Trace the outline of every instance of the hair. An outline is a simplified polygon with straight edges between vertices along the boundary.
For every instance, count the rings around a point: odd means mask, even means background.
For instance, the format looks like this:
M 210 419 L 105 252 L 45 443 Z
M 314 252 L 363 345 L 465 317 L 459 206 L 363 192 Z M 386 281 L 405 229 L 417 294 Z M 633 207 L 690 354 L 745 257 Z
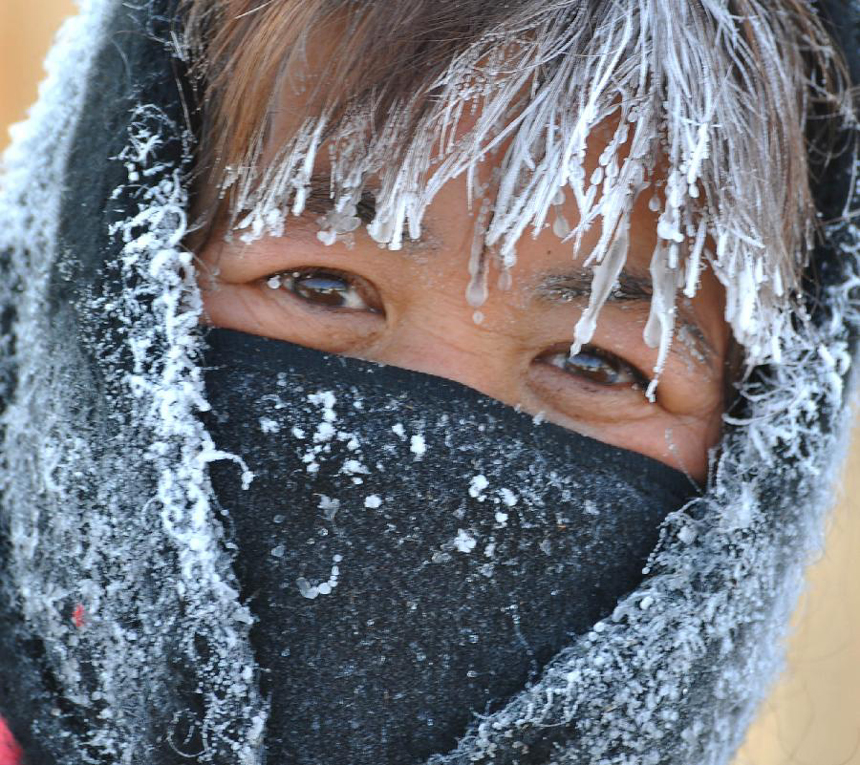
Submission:
M 486 152 L 508 141 L 491 210 L 483 224 L 484 245 L 507 270 L 516 261 L 516 242 L 528 226 L 540 231 L 561 194 L 572 193 L 582 214 L 579 225 L 561 234 L 577 251 L 583 233 L 597 222 L 601 239 L 586 261 L 596 272 L 592 299 L 576 329 L 576 345 L 588 342 L 605 295 L 622 267 L 627 253 L 627 213 L 638 196 L 649 187 L 660 219 L 651 272 L 656 288 L 645 340 L 661 349 L 658 373 L 672 338 L 675 291 L 694 296 L 702 268 L 708 263 L 727 290 L 727 317 L 751 364 L 780 358 L 780 344 L 791 329 L 784 307 L 796 292 L 813 243 L 816 212 L 810 188 L 815 162 L 832 154 L 832 123 L 852 113 L 846 68 L 816 12 L 803 0 L 271 0 L 184 0 L 186 38 L 195 74 L 203 89 L 200 186 L 219 190 L 231 224 L 249 238 L 282 231 L 288 214 L 304 211 L 318 150 L 326 142 L 332 157 L 330 191 L 334 212 L 325 220 L 331 240 L 355 227 L 355 212 L 369 179 L 375 177 L 376 213 L 368 232 L 380 243 L 396 250 L 406 226 L 414 237 L 426 207 L 441 184 L 465 172 L 473 198 L 484 194 L 474 175 Z M 267 144 L 281 89 L 289 85 L 306 95 L 294 136 L 272 154 Z M 596 126 L 610 126 L 598 173 L 584 172 L 587 139 Z M 481 110 L 465 134 L 455 132 L 464 114 L 474 114 Z M 478 281 L 487 274 L 479 263 L 471 268 Z

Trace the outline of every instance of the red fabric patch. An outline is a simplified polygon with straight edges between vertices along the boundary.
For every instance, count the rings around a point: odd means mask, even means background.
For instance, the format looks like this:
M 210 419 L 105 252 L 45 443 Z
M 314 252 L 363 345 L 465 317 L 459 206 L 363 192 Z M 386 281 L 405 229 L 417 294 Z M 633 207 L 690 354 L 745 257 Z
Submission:
M 82 629 L 85 624 L 85 610 L 83 604 L 78 604 L 74 610 L 73 615 L 73 621 L 77 629 Z M 0 765 L 2 765 L 1 761 Z
M 0 718 L 0 765 L 20 765 L 22 756 L 22 751 L 13 738 L 2 718 Z

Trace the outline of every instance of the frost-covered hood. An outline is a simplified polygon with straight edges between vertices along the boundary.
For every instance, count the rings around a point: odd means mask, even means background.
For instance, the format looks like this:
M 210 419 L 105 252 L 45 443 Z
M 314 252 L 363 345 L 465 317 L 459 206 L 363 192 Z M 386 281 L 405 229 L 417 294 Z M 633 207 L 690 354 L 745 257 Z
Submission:
M 0 585 L 0 710 L 33 763 L 264 763 L 268 704 L 259 689 L 260 668 L 248 637 L 254 616 L 240 597 L 207 466 L 237 457 L 218 451 L 203 422 L 208 408 L 200 363 L 205 339 L 199 328 L 201 305 L 190 254 L 181 247 L 188 228 L 189 178 L 194 149 L 185 72 L 169 2 L 84 1 L 81 14 L 66 25 L 49 60 L 49 76 L 27 123 L 18 129 L 6 158 L 0 202 L 3 438 Z M 846 154 L 832 164 L 817 193 L 828 236 L 816 251 L 808 282 L 810 320 L 797 325 L 778 365 L 759 368 L 743 385 L 743 419 L 728 418 L 707 491 L 665 521 L 641 585 L 621 600 L 612 615 L 575 638 L 546 665 L 538 679 L 466 731 L 455 750 L 434 756 L 430 762 L 722 765 L 731 758 L 781 661 L 777 648 L 801 586 L 804 566 L 818 545 L 847 441 L 856 343 L 860 191 L 854 158 Z M 829 3 L 857 81 L 860 4 Z M 196 729 L 205 745 L 199 755 L 179 757 L 175 740 Z M 187 704 L 177 705 L 179 687 L 197 690 Z

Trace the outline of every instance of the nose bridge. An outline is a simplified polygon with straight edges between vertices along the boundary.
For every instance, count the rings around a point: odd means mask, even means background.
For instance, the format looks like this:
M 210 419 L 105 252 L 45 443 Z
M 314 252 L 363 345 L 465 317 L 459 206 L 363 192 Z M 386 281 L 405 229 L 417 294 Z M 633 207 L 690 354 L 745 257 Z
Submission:
M 386 362 L 403 367 L 453 380 L 500 400 L 509 402 L 514 400 L 518 377 L 514 354 L 504 336 L 484 325 L 476 324 L 472 317 L 473 310 L 465 304 L 462 310 L 454 311 L 431 306 L 426 311 L 418 311 L 402 318 L 384 352 Z

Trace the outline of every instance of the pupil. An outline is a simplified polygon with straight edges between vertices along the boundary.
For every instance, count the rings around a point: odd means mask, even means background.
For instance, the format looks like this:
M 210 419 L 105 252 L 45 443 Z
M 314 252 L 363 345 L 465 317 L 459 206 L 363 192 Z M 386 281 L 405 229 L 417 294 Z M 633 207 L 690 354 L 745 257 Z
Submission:
M 346 302 L 346 293 L 353 288 L 345 279 L 330 275 L 320 274 L 294 276 L 294 290 L 297 295 L 310 302 L 328 306 L 339 307 L 344 306 Z

